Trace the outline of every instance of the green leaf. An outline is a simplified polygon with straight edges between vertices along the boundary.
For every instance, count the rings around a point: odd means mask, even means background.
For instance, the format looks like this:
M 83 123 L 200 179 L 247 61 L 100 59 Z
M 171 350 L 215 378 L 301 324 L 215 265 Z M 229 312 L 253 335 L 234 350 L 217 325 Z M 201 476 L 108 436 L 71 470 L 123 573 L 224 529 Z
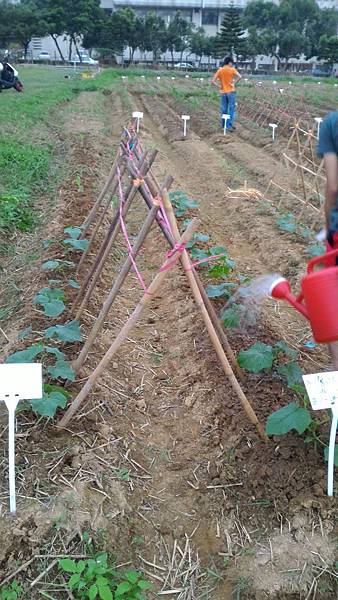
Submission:
M 282 435 L 294 429 L 301 435 L 308 428 L 312 421 L 310 412 L 305 408 L 300 407 L 295 401 L 289 404 L 271 414 L 267 419 L 266 432 L 269 435 Z
M 123 596 L 125 593 L 131 590 L 131 584 L 127 581 L 122 581 L 117 587 L 115 591 L 115 597 Z
M 294 233 L 296 230 L 296 225 L 294 222 L 294 218 L 292 214 L 289 214 L 281 218 L 276 221 L 278 228 L 282 231 L 290 233 Z
M 201 249 L 195 248 L 193 248 L 190 252 L 190 256 L 195 262 L 195 260 L 198 261 L 202 260 L 207 259 L 209 255 L 208 254 L 207 252 Z
M 216 246 L 212 246 L 209 250 L 209 255 L 217 255 L 222 254 L 225 256 L 223 257 L 227 257 L 228 253 L 226 248 L 224 246 L 220 245 L 214 245 Z
M 77 573 L 81 574 L 84 570 L 86 566 L 86 564 L 84 560 L 79 560 L 77 564 Z
M 88 596 L 89 600 L 93 600 L 97 597 L 98 591 L 98 587 L 94 584 L 89 588 L 88 592 Z
M 73 226 L 69 226 L 64 229 L 64 233 L 68 234 L 71 238 L 76 239 L 80 236 L 82 231 L 80 227 Z
M 321 244 L 313 244 L 309 245 L 306 251 L 309 256 L 312 257 L 317 257 L 322 255 L 325 254 L 326 250 L 326 249 L 325 245 Z
M 208 276 L 214 278 L 223 278 L 227 276 L 231 272 L 232 268 L 227 263 L 230 261 L 224 262 L 220 262 L 218 261 L 214 263 L 207 263 L 208 271 Z
M 72 575 L 68 582 L 68 584 L 71 589 L 80 581 L 81 577 L 79 573 L 76 573 Z
M 76 565 L 75 561 L 68 558 L 64 558 L 66 559 L 61 559 L 58 564 L 59 566 L 59 568 L 68 573 L 76 573 Z
M 78 250 L 82 250 L 83 251 L 88 247 L 89 241 L 85 239 L 79 240 L 71 238 L 66 238 L 68 239 L 63 240 L 65 245 L 66 244 L 69 245 Z
M 336 443 L 334 451 L 334 462 L 335 466 L 338 466 L 338 446 Z M 326 463 L 328 460 L 329 448 L 327 447 L 325 447 L 324 452 L 324 456 Z
M 113 595 L 109 587 L 107 586 L 100 586 L 99 589 L 99 596 L 101 600 L 113 600 Z
M 79 283 L 75 280 L 73 279 L 69 279 L 68 281 L 68 285 L 73 288 L 78 289 L 81 287 Z
M 234 304 L 230 307 L 224 309 L 221 313 L 221 317 L 224 327 L 229 328 L 238 327 L 240 323 L 242 313 L 242 309 L 240 305 Z
M 145 580 L 140 580 L 137 585 L 138 585 L 139 588 L 144 590 L 151 589 L 153 587 L 151 583 Z
M 73 369 L 69 363 L 65 361 L 60 359 L 61 360 L 57 360 L 54 366 L 49 366 L 46 371 L 54 378 L 60 378 L 71 381 L 74 381 L 75 377 L 75 373 Z
M 49 346 L 44 346 L 43 351 L 49 354 L 51 354 L 57 357 L 57 359 L 64 359 L 64 353 L 62 352 L 57 348 L 56 348 Z
M 67 401 L 67 396 L 63 393 L 56 391 L 46 394 L 44 392 L 43 398 L 39 399 L 31 400 L 30 403 L 33 410 L 37 413 L 42 416 L 50 417 L 54 417 L 55 414 L 58 407 L 65 408 Z M 69 572 L 74 572 L 73 570 Z
M 298 353 L 295 349 L 291 348 L 282 340 L 280 341 L 279 341 L 275 344 L 274 348 L 277 353 L 282 352 L 288 356 L 293 359 L 297 359 Z
M 297 363 L 293 362 L 289 362 L 289 363 L 277 366 L 277 370 L 279 374 L 286 378 L 288 386 L 291 387 L 298 384 L 303 385 L 302 372 Z
M 138 572 L 134 571 L 129 571 L 125 573 L 124 576 L 130 583 L 135 584 L 138 580 L 140 576 Z
M 44 335 L 47 339 L 54 337 L 63 342 L 70 342 L 81 341 L 82 337 L 78 321 L 74 320 L 70 321 L 63 325 L 56 325 L 49 328 L 45 330 Z
M 43 385 L 43 390 L 45 394 L 49 394 L 52 392 L 58 392 L 62 394 L 66 399 L 69 399 L 72 395 L 70 391 L 65 390 L 62 386 L 54 384 L 50 384 L 48 383 Z
M 28 336 L 31 333 L 32 329 L 32 325 L 29 325 L 28 327 L 24 329 L 20 332 L 19 332 L 18 336 L 18 340 L 21 340 Z
M 105 586 L 109 584 L 109 582 L 107 578 L 101 575 L 99 575 L 96 580 L 96 582 L 99 587 L 101 586 Z
M 8 357 L 5 361 L 7 364 L 16 363 L 28 363 L 33 362 L 38 355 L 43 352 L 44 347 L 42 343 L 38 343 L 30 346 L 24 350 L 16 352 Z
M 231 294 L 231 289 L 235 287 L 237 285 L 236 284 L 229 282 L 225 282 L 227 283 L 223 283 L 216 285 L 211 284 L 206 286 L 205 290 L 207 294 L 208 297 L 211 298 L 224 297 L 229 298 Z
M 251 346 L 248 350 L 240 350 L 237 359 L 240 366 L 246 370 L 253 373 L 257 373 L 265 369 L 271 369 L 273 362 L 273 352 L 271 346 L 261 342 L 257 342 Z
M 51 260 L 47 261 L 42 264 L 42 268 L 45 270 L 53 270 L 57 269 L 60 265 L 60 261 L 56 259 L 55 260 Z
M 43 306 L 44 312 L 46 316 L 55 317 L 59 316 L 66 308 L 63 302 L 64 296 L 64 291 L 58 288 L 50 289 L 52 288 L 42 288 L 36 295 L 32 302 L 35 304 L 39 304 Z
M 197 241 L 204 243 L 209 241 L 210 237 L 209 235 L 198 232 L 197 231 L 194 235 L 194 239 Z

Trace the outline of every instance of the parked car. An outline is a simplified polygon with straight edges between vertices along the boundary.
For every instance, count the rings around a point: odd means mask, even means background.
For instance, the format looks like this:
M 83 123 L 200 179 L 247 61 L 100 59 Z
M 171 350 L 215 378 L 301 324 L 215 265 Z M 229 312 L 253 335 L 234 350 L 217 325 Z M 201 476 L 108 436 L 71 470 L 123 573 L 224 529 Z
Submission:
M 312 76 L 315 77 L 330 77 L 332 73 L 332 70 L 327 68 L 319 67 L 315 67 L 312 72 Z
M 175 64 L 174 63 L 174 68 L 185 70 L 193 70 L 194 68 L 194 67 L 191 63 L 185 62 L 179 62 Z
M 50 61 L 51 59 L 51 57 L 49 53 L 45 51 L 42 51 L 38 54 L 37 59 L 37 60 L 42 61 Z
M 92 59 L 89 55 L 85 54 L 81 54 L 81 62 L 78 55 L 74 56 L 69 62 L 72 64 L 83 64 L 89 66 L 95 66 L 99 64 L 99 61 Z

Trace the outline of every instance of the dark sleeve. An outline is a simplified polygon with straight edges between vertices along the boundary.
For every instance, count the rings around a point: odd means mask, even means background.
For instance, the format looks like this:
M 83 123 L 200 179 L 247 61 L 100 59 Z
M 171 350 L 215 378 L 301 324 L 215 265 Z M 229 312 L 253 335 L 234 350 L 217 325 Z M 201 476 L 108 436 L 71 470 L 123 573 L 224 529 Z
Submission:
M 324 119 L 320 126 L 319 139 L 317 146 L 317 153 L 318 157 L 322 158 L 325 154 L 332 153 L 337 154 L 337 149 L 335 143 L 332 126 L 332 119 L 331 115 Z

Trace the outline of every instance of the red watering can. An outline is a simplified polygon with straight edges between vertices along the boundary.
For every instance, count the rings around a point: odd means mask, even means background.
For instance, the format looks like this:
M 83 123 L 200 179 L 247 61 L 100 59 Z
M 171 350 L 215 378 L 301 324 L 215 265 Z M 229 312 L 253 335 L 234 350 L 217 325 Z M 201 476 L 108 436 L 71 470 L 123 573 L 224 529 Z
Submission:
M 306 318 L 309 320 L 315 341 L 319 343 L 327 343 L 338 340 L 338 267 L 335 263 L 335 259 L 338 255 L 338 248 L 310 261 L 307 267 L 307 273 L 301 281 L 301 293 L 296 297 L 292 295 L 290 285 L 286 279 L 281 277 L 274 281 L 270 289 L 270 296 L 276 299 L 282 299 L 288 302 Z M 325 268 L 314 271 L 316 265 L 323 265 Z

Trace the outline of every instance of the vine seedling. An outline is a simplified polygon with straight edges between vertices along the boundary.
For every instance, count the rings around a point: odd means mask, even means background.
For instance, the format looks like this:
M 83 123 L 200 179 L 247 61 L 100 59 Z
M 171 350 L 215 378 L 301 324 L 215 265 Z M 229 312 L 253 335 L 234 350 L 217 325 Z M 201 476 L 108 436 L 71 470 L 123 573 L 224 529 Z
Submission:
M 101 553 L 97 557 L 86 560 L 73 560 L 69 558 L 63 559 L 59 561 L 59 568 L 68 578 L 67 584 L 72 592 L 73 596 L 76 600 L 145 600 L 143 592 L 152 588 L 151 584 L 142 578 L 139 572 L 133 571 L 119 572 L 108 564 L 108 557 L 107 553 Z

